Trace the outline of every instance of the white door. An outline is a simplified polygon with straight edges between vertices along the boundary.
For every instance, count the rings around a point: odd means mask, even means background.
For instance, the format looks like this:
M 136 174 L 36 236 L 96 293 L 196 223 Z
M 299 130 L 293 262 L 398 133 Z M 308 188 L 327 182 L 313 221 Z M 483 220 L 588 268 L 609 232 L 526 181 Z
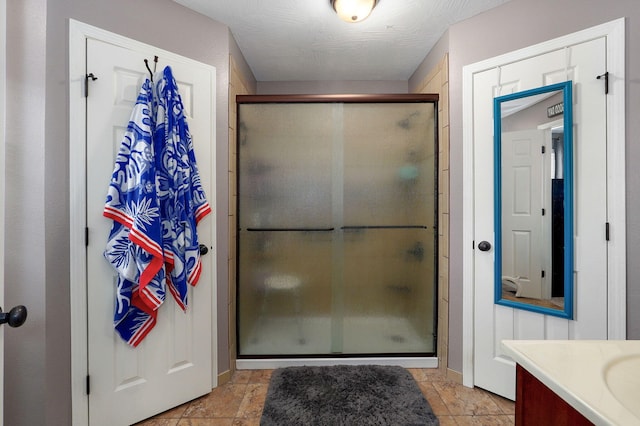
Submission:
M 543 154 L 541 148 L 544 144 L 544 130 L 522 130 L 503 133 L 501 149 L 502 189 L 502 265 L 503 275 L 512 278 L 518 285 L 516 297 L 542 298 L 542 269 L 543 241 L 542 236 L 543 216 L 542 211 L 544 207 L 543 192 Z
M 605 37 L 600 38 L 533 57 L 475 74 L 473 82 L 474 182 L 474 239 L 476 246 L 474 257 L 474 355 L 473 360 L 474 384 L 511 399 L 515 397 L 515 367 L 513 361 L 502 355 L 500 345 L 502 339 L 607 339 L 607 244 L 604 231 L 607 220 L 607 192 L 606 99 L 603 82 L 595 78 L 606 70 Z M 494 304 L 494 262 L 493 251 L 478 251 L 477 243 L 486 239 L 494 246 L 493 161 L 493 132 L 492 99 L 497 96 L 560 82 L 574 80 L 574 154 L 575 262 L 574 267 L 575 291 L 574 296 L 575 320 L 568 320 Z
M 90 378 L 89 413 L 91 425 L 126 425 L 144 419 L 207 393 L 212 390 L 212 292 L 214 285 L 213 263 L 215 259 L 211 250 L 214 243 L 212 214 L 202 220 L 198 227 L 199 240 L 210 248 L 209 254 L 203 257 L 203 270 L 197 288 L 190 288 L 188 311 L 184 314 L 169 294 L 159 310 L 158 323 L 138 347 L 132 348 L 119 338 L 113 328 L 115 273 L 103 256 L 111 222 L 102 216 L 107 189 L 117 153 L 143 78 L 149 75 L 142 60 L 148 59 L 153 70 L 153 56 L 159 54 L 158 72 L 167 64 L 172 67 L 187 114 L 203 185 L 212 206 L 214 193 L 213 183 L 214 115 L 213 108 L 215 72 L 212 67 L 192 62 L 168 61 L 157 51 L 140 51 L 93 39 L 87 39 L 87 72 L 98 78 L 88 81 L 86 169 L 87 208 L 86 215 L 89 238 L 87 249 L 88 370 Z

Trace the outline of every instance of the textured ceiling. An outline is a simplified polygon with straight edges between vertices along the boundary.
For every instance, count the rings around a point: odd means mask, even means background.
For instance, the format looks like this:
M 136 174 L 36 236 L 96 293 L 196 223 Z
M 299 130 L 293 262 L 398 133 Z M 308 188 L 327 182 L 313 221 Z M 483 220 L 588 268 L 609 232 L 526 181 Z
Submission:
M 333 10 L 328 0 L 173 0 L 228 26 L 258 81 L 370 80 L 407 80 L 450 25 L 504 3 L 509 0 L 381 0 L 368 18 L 360 23 L 348 23 L 340 20 Z

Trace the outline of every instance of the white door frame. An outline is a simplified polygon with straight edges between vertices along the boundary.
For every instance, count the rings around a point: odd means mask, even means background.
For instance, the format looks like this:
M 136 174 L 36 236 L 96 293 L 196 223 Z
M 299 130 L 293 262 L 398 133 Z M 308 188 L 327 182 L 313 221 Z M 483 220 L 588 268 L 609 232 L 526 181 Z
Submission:
M 604 24 L 466 66 L 463 69 L 463 262 L 463 385 L 470 387 L 474 386 L 474 275 L 474 255 L 473 245 L 474 231 L 474 157 L 473 112 L 474 75 L 495 68 L 601 37 L 607 37 L 607 68 L 609 75 L 609 93 L 606 98 L 607 106 L 607 202 L 610 227 L 610 239 L 608 246 L 608 339 L 626 339 L 626 234 L 625 211 L 625 24 L 624 17 Z
M 4 196 L 5 182 L 5 127 L 6 123 L 5 119 L 6 91 L 6 42 L 7 38 L 6 19 L 6 0 L 0 0 L 0 34 L 2 35 L 0 43 L 0 307 L 6 310 L 9 308 L 4 304 L 4 234 L 5 221 L 4 218 L 5 200 Z M 3 413 L 3 405 L 4 397 L 3 393 L 4 383 L 4 331 L 0 328 L 0 413 Z M 0 426 L 3 426 L 3 416 L 0 414 Z
M 69 19 L 69 96 L 70 224 L 70 260 L 71 348 L 72 423 L 73 425 L 84 425 L 88 423 L 88 396 L 86 392 L 86 382 L 88 359 L 87 319 L 86 260 L 85 230 L 86 226 L 86 143 L 85 126 L 86 120 L 84 91 L 87 56 L 86 51 L 86 39 L 90 38 L 128 48 L 153 52 L 170 61 L 185 62 L 189 59 L 158 48 L 75 20 Z M 217 386 L 217 319 L 216 287 L 214 282 L 211 301 L 212 323 L 212 385 Z M 213 211 L 217 212 L 215 187 L 214 183 L 209 199 Z M 215 149 L 212 149 L 211 167 L 215 167 Z M 216 262 L 214 258 L 212 276 L 216 277 Z M 216 234 L 214 220 L 212 224 L 214 239 Z M 215 112 L 215 98 L 211 110 Z M 215 184 L 215 168 L 212 173 Z

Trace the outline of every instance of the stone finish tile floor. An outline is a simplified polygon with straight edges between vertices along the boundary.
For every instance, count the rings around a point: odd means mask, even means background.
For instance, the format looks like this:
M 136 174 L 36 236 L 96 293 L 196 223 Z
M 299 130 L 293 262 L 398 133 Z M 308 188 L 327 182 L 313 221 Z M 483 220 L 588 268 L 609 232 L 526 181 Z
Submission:
M 230 381 L 214 389 L 211 393 L 139 423 L 135 426 L 258 426 L 266 396 L 272 370 L 240 370 L 235 372 Z M 513 425 L 515 421 L 515 406 L 513 402 L 478 388 L 471 389 L 446 378 L 438 369 L 409 369 L 439 420 L 441 426 L 486 425 Z

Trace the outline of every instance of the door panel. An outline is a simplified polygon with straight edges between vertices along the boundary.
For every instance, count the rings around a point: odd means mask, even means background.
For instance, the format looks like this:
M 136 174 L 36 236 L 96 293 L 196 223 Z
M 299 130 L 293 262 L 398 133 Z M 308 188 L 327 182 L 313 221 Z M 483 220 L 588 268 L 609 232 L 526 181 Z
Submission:
M 303 108 L 292 108 L 290 104 L 239 104 L 239 171 L 239 207 L 238 306 L 239 348 L 241 355 L 275 355 L 328 353 L 331 349 L 331 323 L 326 320 L 331 314 L 331 282 L 332 236 L 335 229 L 332 219 L 333 202 L 332 195 L 333 176 L 331 172 L 334 153 L 332 147 L 334 110 L 321 105 L 308 104 Z M 311 154 L 313 161 L 308 161 Z
M 102 216 L 106 193 L 116 156 L 143 78 L 148 75 L 142 59 L 153 57 L 153 53 L 143 53 L 88 38 L 87 43 L 87 70 L 99 78 L 89 82 L 89 95 L 87 99 L 87 221 L 90 237 L 87 249 L 88 341 L 88 365 L 91 387 L 89 398 L 90 423 L 114 425 L 134 423 L 211 391 L 212 386 L 211 325 L 212 289 L 214 285 L 213 253 L 203 257 L 203 270 L 197 287 L 189 289 L 187 313 L 183 312 L 169 294 L 159 310 L 157 325 L 137 348 L 132 348 L 119 338 L 113 327 L 113 318 L 116 278 L 113 268 L 102 256 L 112 222 Z M 191 66 L 178 62 L 168 64 L 160 60 L 158 72 L 166 65 L 171 65 L 184 103 L 203 185 L 209 199 L 213 203 L 212 169 L 213 125 L 212 98 L 213 92 L 211 68 Z M 213 220 L 208 216 L 197 226 L 200 242 L 212 247 Z
M 575 257 L 575 320 L 571 321 L 494 304 L 494 264 L 493 251 L 483 252 L 476 250 L 474 257 L 474 384 L 511 399 L 515 398 L 515 367 L 513 362 L 501 354 L 500 342 L 504 339 L 607 339 L 607 248 L 603 231 L 606 220 L 607 193 L 606 156 L 606 101 L 602 83 L 595 78 L 606 69 L 604 37 L 569 47 L 475 74 L 473 83 L 474 145 L 474 239 L 476 243 L 485 240 L 494 243 L 493 164 L 493 119 L 490 106 L 494 97 L 568 80 L 574 81 L 574 107 Z
M 342 220 L 344 225 L 342 258 L 343 278 L 339 308 L 343 318 L 343 353 L 435 353 L 435 276 L 436 243 L 435 234 L 436 171 L 435 109 L 433 104 L 379 104 L 344 104 L 343 132 L 344 142 L 343 153 Z M 367 322 L 374 323 L 377 318 L 380 326 L 367 328 Z

